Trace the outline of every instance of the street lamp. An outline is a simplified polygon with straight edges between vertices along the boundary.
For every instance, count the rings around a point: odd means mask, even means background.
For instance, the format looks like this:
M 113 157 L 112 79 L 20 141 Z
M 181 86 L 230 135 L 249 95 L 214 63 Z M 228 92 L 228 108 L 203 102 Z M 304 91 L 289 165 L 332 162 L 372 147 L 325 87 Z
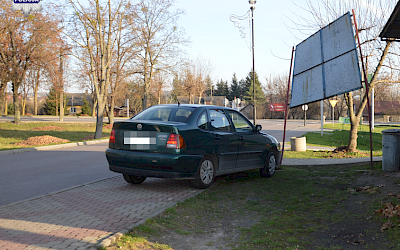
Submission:
M 255 72 L 254 47 L 254 23 L 253 12 L 255 8 L 256 0 L 249 0 L 250 7 L 251 13 L 252 31 L 252 52 L 253 66 L 252 70 L 253 78 L 253 96 L 254 102 L 253 113 L 254 125 L 256 125 L 256 97 L 255 76 Z

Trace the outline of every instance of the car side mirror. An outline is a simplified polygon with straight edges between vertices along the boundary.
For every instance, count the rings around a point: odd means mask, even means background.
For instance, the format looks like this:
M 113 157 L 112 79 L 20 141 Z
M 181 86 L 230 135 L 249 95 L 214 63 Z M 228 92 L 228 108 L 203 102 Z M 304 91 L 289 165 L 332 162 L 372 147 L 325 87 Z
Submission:
M 262 130 L 262 126 L 260 125 L 256 125 L 255 130 L 257 131 L 255 132 L 260 132 Z

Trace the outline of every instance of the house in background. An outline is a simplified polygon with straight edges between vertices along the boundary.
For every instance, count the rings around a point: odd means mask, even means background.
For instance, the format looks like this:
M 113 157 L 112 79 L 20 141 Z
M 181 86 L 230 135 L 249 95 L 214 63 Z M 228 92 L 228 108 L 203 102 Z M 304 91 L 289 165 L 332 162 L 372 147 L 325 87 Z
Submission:
M 82 107 L 84 104 L 85 97 L 92 109 L 92 98 L 90 94 L 82 93 L 66 93 L 67 97 L 67 104 L 66 106 L 68 107 L 67 111 L 69 115 L 73 115 L 80 114 L 82 111 Z

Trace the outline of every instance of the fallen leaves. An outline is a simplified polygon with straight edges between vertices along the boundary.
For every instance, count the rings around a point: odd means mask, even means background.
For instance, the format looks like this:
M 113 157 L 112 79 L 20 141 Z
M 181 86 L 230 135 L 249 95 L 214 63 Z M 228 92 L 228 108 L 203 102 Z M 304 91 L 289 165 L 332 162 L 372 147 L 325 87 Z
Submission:
M 356 189 L 350 188 L 349 187 L 348 192 L 351 194 L 353 194 L 357 192 L 361 192 L 371 194 L 373 194 L 379 191 L 379 187 L 363 186 L 365 187 L 354 188 Z
M 18 143 L 15 143 L 15 145 L 21 146 L 25 146 L 44 145 L 56 143 L 64 143 L 69 142 L 69 140 L 58 138 L 53 136 L 45 135 L 43 136 L 39 136 L 31 137 L 26 140 L 22 141 Z
M 356 235 L 352 234 L 350 234 L 344 237 L 348 243 L 355 245 L 360 245 L 365 243 L 365 240 L 363 239 L 364 235 L 361 233 L 360 233 Z
M 398 227 L 400 227 L 400 220 L 399 222 L 400 216 L 400 205 L 393 204 L 393 202 L 388 202 L 384 204 L 384 207 L 375 211 L 375 214 L 380 216 L 389 220 L 385 222 L 381 228 L 382 231 L 387 230 L 391 228 L 395 225 L 397 224 Z M 395 194 L 389 193 L 387 197 L 400 198 L 400 192 L 399 194 Z

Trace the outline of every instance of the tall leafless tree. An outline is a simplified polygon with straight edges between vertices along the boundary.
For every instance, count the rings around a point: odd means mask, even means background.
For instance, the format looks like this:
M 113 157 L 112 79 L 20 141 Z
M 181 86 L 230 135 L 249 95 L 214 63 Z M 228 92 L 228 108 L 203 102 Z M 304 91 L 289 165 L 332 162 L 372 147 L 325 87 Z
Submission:
M 125 10 L 128 3 L 125 0 L 115 1 L 110 0 L 103 2 L 99 0 L 92 0 L 88 1 L 88 7 L 86 7 L 78 0 L 68 0 L 75 13 L 74 20 L 66 33 L 67 36 L 74 41 L 77 46 L 85 52 L 80 54 L 76 53 L 74 55 L 80 60 L 87 64 L 90 68 L 90 78 L 95 90 L 97 102 L 97 107 L 95 139 L 102 138 L 103 118 L 107 102 L 108 95 L 111 82 L 111 66 L 113 59 L 117 39 L 122 30 L 122 24 L 125 17 Z
M 128 18 L 130 16 L 131 30 L 138 41 L 138 45 L 141 49 L 141 53 L 138 54 L 137 63 L 138 67 L 137 71 L 143 76 L 143 98 L 142 105 L 143 109 L 147 108 L 149 104 L 150 86 L 156 71 L 169 71 L 179 64 L 182 52 L 181 45 L 186 45 L 188 40 L 185 36 L 184 31 L 178 27 L 177 21 L 184 12 L 179 9 L 173 9 L 175 0 L 139 0 L 138 4 L 134 5 L 130 8 Z

